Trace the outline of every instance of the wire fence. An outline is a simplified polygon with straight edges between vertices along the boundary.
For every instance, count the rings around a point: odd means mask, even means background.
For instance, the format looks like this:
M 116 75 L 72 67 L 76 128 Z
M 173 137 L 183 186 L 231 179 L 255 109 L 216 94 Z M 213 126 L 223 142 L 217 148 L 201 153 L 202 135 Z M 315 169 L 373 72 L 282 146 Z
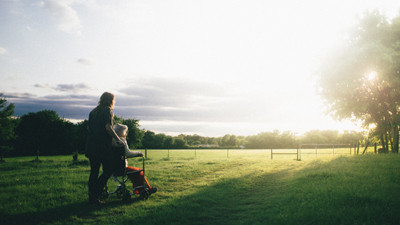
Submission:
M 303 144 L 293 149 L 276 149 L 272 148 L 264 149 L 147 149 L 141 150 L 145 153 L 145 157 L 169 159 L 170 158 L 193 159 L 218 158 L 244 158 L 255 157 L 273 160 L 276 159 L 293 159 L 300 160 L 304 157 L 317 157 L 341 155 L 352 155 L 358 153 L 357 147 L 349 144 Z

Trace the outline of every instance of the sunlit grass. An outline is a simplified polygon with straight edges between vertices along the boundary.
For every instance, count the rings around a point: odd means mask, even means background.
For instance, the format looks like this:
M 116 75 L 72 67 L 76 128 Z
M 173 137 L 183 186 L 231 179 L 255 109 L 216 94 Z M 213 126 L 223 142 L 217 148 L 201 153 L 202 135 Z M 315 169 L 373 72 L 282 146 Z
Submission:
M 146 174 L 151 184 L 160 190 L 146 201 L 137 201 L 127 204 L 114 197 L 108 198 L 106 206 L 94 207 L 87 204 L 87 181 L 90 170 L 87 159 L 80 155 L 79 162 L 72 162 L 72 156 L 40 157 L 41 162 L 31 162 L 35 157 L 15 158 L 8 158 L 5 163 L 0 163 L 0 224 L 39 224 L 399 224 L 400 217 L 397 211 L 400 207 L 400 157 L 396 155 L 367 155 L 355 157 L 347 153 L 341 156 L 335 154 L 303 155 L 301 161 L 296 161 L 296 155 L 276 155 L 272 161 L 269 150 L 170 150 L 169 156 L 167 150 L 149 150 L 146 162 Z M 129 165 L 140 166 L 142 162 L 136 159 L 129 159 Z

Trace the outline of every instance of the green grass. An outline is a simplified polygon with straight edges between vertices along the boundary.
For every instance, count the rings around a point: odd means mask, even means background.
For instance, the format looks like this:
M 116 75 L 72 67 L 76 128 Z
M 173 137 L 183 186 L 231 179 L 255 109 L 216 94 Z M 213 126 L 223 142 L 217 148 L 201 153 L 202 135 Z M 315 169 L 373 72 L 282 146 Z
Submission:
M 0 163 L 0 224 L 400 224 L 400 156 L 391 154 L 354 156 L 346 155 L 302 155 L 302 161 L 295 160 L 296 155 L 276 155 L 271 161 L 269 150 L 248 151 L 244 150 L 192 150 L 188 151 L 176 150 L 167 151 L 150 150 L 146 162 L 146 174 L 151 184 L 158 187 L 159 191 L 147 200 L 124 203 L 113 195 L 108 199 L 106 205 L 99 207 L 87 205 L 87 182 L 90 170 L 87 160 L 82 156 L 74 163 L 71 156 L 41 157 L 41 162 L 31 162 L 35 157 L 7 158 L 5 163 Z M 140 166 L 141 162 L 130 158 L 130 164 Z

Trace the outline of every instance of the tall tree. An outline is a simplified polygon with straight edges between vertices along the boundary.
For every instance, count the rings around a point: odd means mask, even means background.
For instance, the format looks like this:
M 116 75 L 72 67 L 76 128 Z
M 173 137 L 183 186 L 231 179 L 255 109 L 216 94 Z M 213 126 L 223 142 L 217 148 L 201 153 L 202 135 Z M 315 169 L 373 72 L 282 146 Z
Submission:
M 7 100 L 5 98 L 1 98 L 2 94 L 0 94 L 0 160 L 3 161 L 4 154 L 6 151 L 11 149 L 11 147 L 9 141 L 15 138 L 14 127 L 15 129 L 15 120 L 11 118 L 13 116 L 14 112 L 14 104 L 7 104 Z
M 128 129 L 127 140 L 129 147 L 133 148 L 137 148 L 141 146 L 141 141 L 144 135 L 144 131 L 143 131 L 140 129 L 139 120 L 133 119 L 124 119 L 122 123 L 128 126 Z
M 79 153 L 83 153 L 85 150 L 88 133 L 88 120 L 85 120 L 80 122 L 75 125 L 76 139 L 76 147 Z
M 400 101 L 400 15 L 390 21 L 383 15 L 376 11 L 366 13 L 359 21 L 344 37 L 344 44 L 329 55 L 320 69 L 319 84 L 321 88 L 321 94 L 326 100 L 328 108 L 333 115 L 340 119 L 349 118 L 362 120 L 365 127 L 374 124 L 382 137 L 388 137 L 392 147 L 392 152 L 398 152 L 399 148 Z
M 147 149 L 155 148 L 154 142 L 155 138 L 155 133 L 151 131 L 146 131 L 143 136 L 142 141 L 141 141 L 144 148 L 149 148 Z
M 44 110 L 34 113 L 29 113 L 21 116 L 19 126 L 15 129 L 18 136 L 17 143 L 17 147 L 20 155 L 40 155 L 46 155 L 69 154 L 75 151 L 75 132 L 73 124 L 60 118 L 56 112 L 51 110 Z

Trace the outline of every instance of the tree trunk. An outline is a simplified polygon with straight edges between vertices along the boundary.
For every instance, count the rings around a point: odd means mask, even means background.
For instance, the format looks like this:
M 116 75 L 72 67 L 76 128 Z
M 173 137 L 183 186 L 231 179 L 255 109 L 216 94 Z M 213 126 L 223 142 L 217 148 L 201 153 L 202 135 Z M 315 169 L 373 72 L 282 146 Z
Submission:
M 399 149 L 399 127 L 396 123 L 396 125 L 394 125 L 393 130 L 393 134 L 392 149 L 392 153 L 398 153 Z
M 384 136 L 381 132 L 381 136 L 380 136 L 382 148 L 385 150 L 386 147 L 385 142 Z
M 391 128 L 393 129 L 389 131 L 388 134 L 388 143 L 390 143 L 391 150 L 393 150 L 393 146 L 394 148 L 393 143 L 393 137 L 391 133 L 393 132 L 391 131 L 395 128 Z
M 388 134 L 386 131 L 385 136 L 385 151 L 389 151 L 389 145 Z
M 367 141 L 366 145 L 363 151 L 362 155 L 364 155 L 364 154 L 366 151 L 370 143 L 371 142 Z

